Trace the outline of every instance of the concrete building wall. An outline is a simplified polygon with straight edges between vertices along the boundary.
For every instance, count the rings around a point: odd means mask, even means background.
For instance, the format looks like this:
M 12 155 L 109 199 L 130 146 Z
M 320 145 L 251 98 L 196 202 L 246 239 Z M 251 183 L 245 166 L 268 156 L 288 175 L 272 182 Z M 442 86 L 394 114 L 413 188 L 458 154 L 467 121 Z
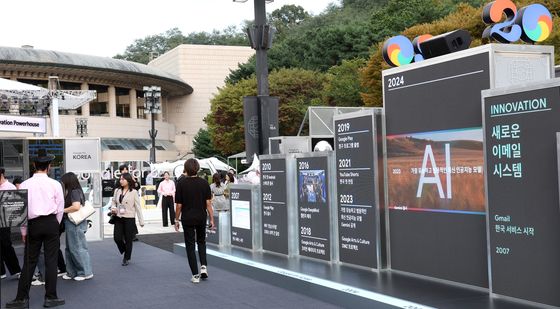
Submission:
M 255 52 L 250 47 L 199 45 L 181 45 L 152 61 L 147 66 L 152 66 L 178 76 L 189 83 L 195 91 L 188 96 L 169 98 L 166 106 L 169 110 L 166 114 L 168 122 L 173 123 L 176 128 L 175 143 L 183 155 L 192 150 L 192 140 L 200 128 L 205 128 L 206 126 L 203 120 L 210 111 L 210 101 L 217 92 L 219 88 L 224 86 L 226 77 L 230 74 L 230 70 L 236 70 L 239 63 L 245 63 Z

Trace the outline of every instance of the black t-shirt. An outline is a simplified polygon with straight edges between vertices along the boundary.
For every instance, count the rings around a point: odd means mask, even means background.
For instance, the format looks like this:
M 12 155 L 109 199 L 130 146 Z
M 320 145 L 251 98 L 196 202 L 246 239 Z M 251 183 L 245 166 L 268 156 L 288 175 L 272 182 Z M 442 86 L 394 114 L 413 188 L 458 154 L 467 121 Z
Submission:
M 82 206 L 84 205 L 85 201 L 85 196 L 82 190 L 78 189 L 74 189 L 67 194 L 66 195 L 64 199 L 65 200 L 64 204 L 64 208 L 68 208 L 69 207 L 75 202 L 80 202 Z M 65 213 L 64 215 L 67 219 L 68 214 Z
M 79 189 L 73 189 L 72 191 L 68 193 L 65 197 L 65 202 L 64 207 L 67 208 L 71 206 L 73 202 L 80 202 L 83 206 L 85 202 L 85 197 L 83 191 Z
M 207 181 L 199 177 L 185 177 L 179 180 L 176 188 L 175 199 L 176 203 L 182 204 L 181 215 L 181 220 L 184 225 L 205 225 L 207 217 L 206 201 L 212 199 L 210 187 Z

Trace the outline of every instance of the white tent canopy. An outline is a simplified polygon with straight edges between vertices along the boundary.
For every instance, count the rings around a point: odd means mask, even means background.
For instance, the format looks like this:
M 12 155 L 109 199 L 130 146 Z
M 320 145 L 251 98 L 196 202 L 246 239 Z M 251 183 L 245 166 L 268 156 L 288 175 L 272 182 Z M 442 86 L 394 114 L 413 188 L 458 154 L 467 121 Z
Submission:
M 10 91 L 17 90 L 22 90 L 41 91 L 45 93 L 43 94 L 48 94 L 48 90 L 47 89 L 36 86 L 30 84 L 22 83 L 17 81 L 1 78 L 0 79 L 0 90 L 6 90 Z
M 156 171 L 159 176 L 166 171 L 172 174 L 176 177 L 179 177 L 183 171 L 183 167 L 186 160 L 180 160 L 172 162 L 166 162 L 154 164 L 150 165 L 152 172 Z M 201 169 L 208 169 L 213 174 L 219 171 L 227 171 L 234 168 L 214 157 L 202 159 L 197 159 L 200 165 Z
M 47 89 L 33 85 L 7 79 L 0 78 L 0 96 L 4 96 L 9 99 L 16 99 L 22 101 L 27 100 L 32 101 L 42 99 L 42 100 L 47 99 L 51 100 L 54 98 L 58 99 L 58 109 L 65 110 L 76 109 L 85 104 L 90 102 L 96 98 L 96 91 L 82 90 L 56 90 L 51 92 Z

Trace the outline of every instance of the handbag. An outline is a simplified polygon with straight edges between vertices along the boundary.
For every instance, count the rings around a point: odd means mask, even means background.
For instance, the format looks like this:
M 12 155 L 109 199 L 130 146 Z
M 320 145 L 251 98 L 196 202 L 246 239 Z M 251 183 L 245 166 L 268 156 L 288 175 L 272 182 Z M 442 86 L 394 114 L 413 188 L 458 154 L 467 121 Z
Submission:
M 108 222 L 110 224 L 115 224 L 115 223 L 117 216 L 113 214 L 110 213 L 108 214 L 110 218 Z
M 79 210 L 68 214 L 68 217 L 70 221 L 76 225 L 78 225 L 84 221 L 86 219 L 95 213 L 95 209 L 90 201 L 86 201 Z

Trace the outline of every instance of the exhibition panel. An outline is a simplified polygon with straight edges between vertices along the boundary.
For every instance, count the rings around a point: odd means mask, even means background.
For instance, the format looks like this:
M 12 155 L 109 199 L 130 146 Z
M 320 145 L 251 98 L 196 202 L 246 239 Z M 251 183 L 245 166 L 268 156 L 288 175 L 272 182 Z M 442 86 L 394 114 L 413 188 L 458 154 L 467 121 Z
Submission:
M 490 287 L 492 293 L 521 299 L 548 305 L 560 306 L 560 295 L 558 291 L 560 284 L 560 218 L 558 187 L 558 178 L 557 133 L 560 129 L 560 80 L 556 79 L 546 82 L 535 83 L 524 86 L 482 91 L 482 104 L 484 115 L 484 143 L 486 168 L 488 249 L 490 257 Z
M 298 205 L 299 247 L 299 254 L 302 256 L 312 257 L 328 261 L 333 261 L 337 259 L 336 232 L 336 219 L 335 204 L 332 197 L 333 191 L 333 152 L 319 152 L 296 155 L 297 181 L 296 191 L 298 195 L 297 201 Z
M 379 195 L 379 183 L 384 180 L 379 178 L 377 148 L 377 135 L 381 133 L 376 130 L 377 119 L 381 114 L 381 109 L 363 111 L 334 116 L 337 190 L 339 258 L 340 262 L 371 268 L 381 268 L 382 252 L 381 247 L 384 242 L 382 240 Z
M 297 254 L 297 227 L 295 223 L 297 209 L 296 208 L 295 195 L 292 190 L 288 190 L 288 184 L 295 184 L 295 159 L 290 155 L 267 155 L 259 157 L 261 174 L 262 234 L 263 250 L 284 254 Z
M 392 269 L 484 288 L 488 287 L 488 268 L 485 226 L 486 226 L 483 173 L 483 148 L 482 115 L 480 105 L 480 91 L 489 88 L 549 79 L 553 76 L 553 50 L 546 46 L 531 46 L 490 44 L 409 65 L 383 71 L 383 80 L 385 115 L 386 157 L 386 199 L 388 210 L 390 265 Z
M 260 186 L 245 184 L 234 184 L 230 186 L 230 217 L 231 245 L 242 247 L 247 249 L 258 250 L 261 246 L 260 201 Z

